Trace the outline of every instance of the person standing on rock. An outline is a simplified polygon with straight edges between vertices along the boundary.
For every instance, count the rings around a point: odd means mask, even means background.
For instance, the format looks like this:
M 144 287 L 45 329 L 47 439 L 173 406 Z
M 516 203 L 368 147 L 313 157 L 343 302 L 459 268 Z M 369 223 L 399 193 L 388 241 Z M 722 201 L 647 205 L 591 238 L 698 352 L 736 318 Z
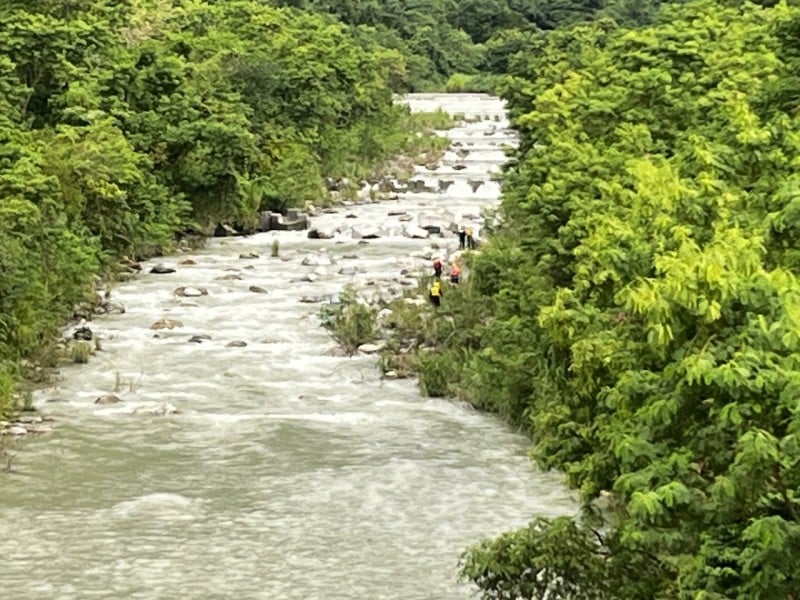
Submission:
M 450 282 L 454 285 L 458 285 L 460 280 L 460 276 L 461 270 L 457 263 L 454 262 L 450 268 Z
M 466 240 L 468 249 L 472 250 L 475 249 L 475 241 L 473 235 L 473 230 L 470 226 L 466 230 Z
M 463 251 L 466 247 L 466 231 L 463 225 L 460 226 L 458 231 L 459 243 L 459 249 Z
M 429 291 L 429 298 L 434 307 L 437 308 L 439 307 L 441 302 L 442 290 L 441 281 L 438 279 L 436 279 L 431 287 Z
M 434 276 L 436 279 L 440 278 L 442 273 L 442 265 L 441 260 L 437 259 L 433 262 Z

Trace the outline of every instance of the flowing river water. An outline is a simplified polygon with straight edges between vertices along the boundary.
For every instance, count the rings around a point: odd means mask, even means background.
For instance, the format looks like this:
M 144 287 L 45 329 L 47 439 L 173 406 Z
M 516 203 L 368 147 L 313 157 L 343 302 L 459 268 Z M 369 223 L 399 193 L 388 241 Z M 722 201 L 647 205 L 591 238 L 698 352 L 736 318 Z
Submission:
M 3 474 L 0 490 L 0 584 L 8 598 L 241 599 L 468 599 L 472 589 L 457 581 L 458 556 L 471 542 L 521 525 L 538 515 L 573 514 L 575 506 L 559 475 L 538 473 L 526 456 L 527 441 L 496 419 L 447 400 L 422 398 L 414 380 L 382 380 L 374 354 L 343 358 L 320 323 L 318 304 L 300 302 L 301 298 L 335 295 L 345 284 L 373 279 L 377 288 L 395 285 L 401 269 L 427 268 L 430 261 L 411 256 L 436 242 L 444 249 L 457 247 L 457 238 L 410 239 L 398 233 L 360 243 L 349 234 L 312 241 L 305 232 L 271 232 L 244 238 L 213 239 L 203 249 L 163 260 L 177 269 L 174 274 L 146 274 L 114 287 L 113 297 L 127 307 L 125 314 L 97 317 L 90 324 L 103 347 L 87 364 L 64 367 L 59 385 L 36 392 L 35 405 L 54 418 L 54 432 L 25 440 L 14 459 L 15 475 Z M 487 178 L 504 160 L 501 144 L 514 142 L 500 100 L 479 94 L 409 96 L 412 110 L 443 109 L 481 119 L 446 132 L 455 145 L 435 172 L 420 166 L 420 178 L 454 180 L 445 192 L 403 193 L 398 200 L 349 206 L 312 219 L 312 225 L 386 224 L 389 212 L 475 214 L 498 199 L 499 186 Z M 134 414 L 136 407 L 171 402 L 181 413 L 165 416 Z M 208 296 L 177 298 L 172 291 L 179 286 L 207 287 Z M 160 318 L 179 319 L 184 327 L 154 332 L 150 326 Z M 112 392 L 124 401 L 108 406 L 94 404 L 95 398 Z M 269 257 L 272 240 L 279 239 L 281 259 Z M 211 339 L 189 344 L 192 334 L 207 334 Z M 468 179 L 487 179 L 474 193 Z M 250 292 L 251 284 L 267 289 L 267 294 Z M 243 347 L 228 347 L 234 339 L 248 343 Z M 317 267 L 301 264 L 311 254 Z M 248 251 L 261 257 L 241 259 Z M 233 273 L 242 279 L 220 279 Z

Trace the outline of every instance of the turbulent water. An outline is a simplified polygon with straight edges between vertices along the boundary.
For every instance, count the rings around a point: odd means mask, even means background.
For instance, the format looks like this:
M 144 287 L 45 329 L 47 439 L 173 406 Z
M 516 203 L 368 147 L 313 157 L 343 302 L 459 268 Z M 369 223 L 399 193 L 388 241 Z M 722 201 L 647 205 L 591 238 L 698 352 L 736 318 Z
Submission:
M 446 400 L 421 398 L 413 380 L 382 380 L 374 356 L 340 357 L 319 319 L 319 305 L 299 300 L 336 294 L 346 283 L 375 280 L 374 288 L 395 287 L 401 270 L 427 266 L 430 261 L 409 257 L 434 241 L 453 250 L 458 238 L 420 240 L 392 234 L 361 244 L 348 233 L 329 240 L 309 240 L 304 232 L 271 232 L 250 237 L 212 240 L 203 250 L 166 259 L 178 272 L 165 275 L 146 274 L 114 288 L 113 297 L 127 306 L 125 314 L 96 318 L 90 325 L 102 340 L 102 349 L 88 364 L 66 367 L 59 385 L 36 394 L 36 406 L 54 418 L 54 432 L 22 443 L 12 465 L 18 474 L 3 474 L 0 491 L 0 583 L 5 595 L 29 599 L 78 598 L 448 599 L 470 597 L 471 589 L 457 581 L 458 556 L 471 542 L 525 523 L 536 515 L 571 514 L 575 508 L 558 475 L 537 473 L 526 457 L 526 441 L 495 419 Z M 497 200 L 498 184 L 487 181 L 474 193 L 467 181 L 497 170 L 504 157 L 501 144 L 513 142 L 500 100 L 482 95 L 411 95 L 413 110 L 443 109 L 482 119 L 446 132 L 455 145 L 437 171 L 420 168 L 420 178 L 455 180 L 446 192 L 402 193 L 399 200 L 353 206 L 311 220 L 321 227 L 387 223 L 389 211 L 473 213 Z M 181 413 L 164 417 L 133 413 L 137 406 L 171 402 Z M 207 287 L 207 296 L 179 299 L 172 292 L 177 286 Z M 150 326 L 160 318 L 179 319 L 184 327 L 154 332 Z M 308 254 L 333 258 L 331 266 L 303 266 Z M 107 407 L 93 403 L 99 395 L 114 393 L 124 401 Z M 272 240 L 279 240 L 282 259 L 270 258 Z M 339 274 L 343 267 L 363 267 L 361 274 Z M 197 344 L 187 340 L 196 333 L 212 337 Z M 247 342 L 247 347 L 227 347 L 235 339 Z M 250 292 L 251 284 L 267 289 L 267 294 Z M 260 258 L 240 259 L 247 252 L 260 253 Z M 242 279 L 218 279 L 234 273 Z

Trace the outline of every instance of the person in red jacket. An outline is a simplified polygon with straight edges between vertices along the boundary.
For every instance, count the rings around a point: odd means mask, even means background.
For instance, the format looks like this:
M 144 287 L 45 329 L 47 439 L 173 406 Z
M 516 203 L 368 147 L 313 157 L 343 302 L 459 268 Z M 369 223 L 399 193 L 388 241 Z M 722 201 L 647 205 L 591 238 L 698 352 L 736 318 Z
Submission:
M 441 277 L 442 271 L 442 264 L 440 260 L 436 259 L 433 264 L 434 273 L 434 277 L 439 278 Z

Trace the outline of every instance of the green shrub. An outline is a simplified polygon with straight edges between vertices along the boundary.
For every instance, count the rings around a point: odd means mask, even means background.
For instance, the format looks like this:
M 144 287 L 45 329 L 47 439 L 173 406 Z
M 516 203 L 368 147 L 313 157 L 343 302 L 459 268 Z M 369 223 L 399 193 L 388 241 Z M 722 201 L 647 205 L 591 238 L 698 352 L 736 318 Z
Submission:
M 8 416 L 14 406 L 15 379 L 13 375 L 9 372 L 0 367 L 0 416 Z
M 451 386 L 456 383 L 460 374 L 460 360 L 457 352 L 452 350 L 438 350 L 434 348 L 426 348 L 418 354 L 417 364 L 420 389 L 423 394 L 430 397 L 445 397 L 451 395 Z
M 375 319 L 376 319 L 375 309 L 363 304 L 359 301 L 356 293 L 351 286 L 347 286 L 340 295 L 340 300 L 338 304 L 322 308 L 321 317 L 323 325 L 330 329 L 333 338 L 350 354 L 355 353 L 360 345 L 374 341 L 376 337 Z
M 71 345 L 70 350 L 70 358 L 75 363 L 81 364 L 88 363 L 90 357 L 92 353 L 92 346 L 89 342 L 79 341 Z

